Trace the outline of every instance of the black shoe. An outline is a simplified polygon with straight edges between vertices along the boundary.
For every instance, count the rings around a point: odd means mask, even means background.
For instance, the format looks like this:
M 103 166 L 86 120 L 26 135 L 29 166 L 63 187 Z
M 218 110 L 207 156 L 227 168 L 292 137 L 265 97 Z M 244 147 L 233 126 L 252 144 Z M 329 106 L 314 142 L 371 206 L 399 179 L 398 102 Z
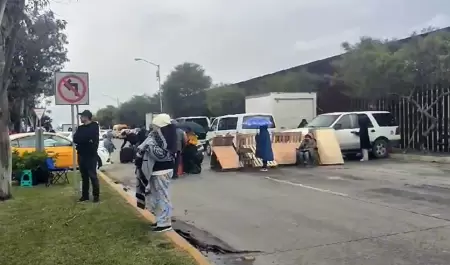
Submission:
M 176 176 L 172 176 L 172 179 L 178 179 L 180 177 Z
M 172 227 L 170 226 L 167 226 L 163 227 L 156 227 L 151 230 L 154 232 L 164 232 L 172 230 Z
M 157 223 L 153 223 L 152 225 L 151 223 L 151 228 L 154 229 L 157 227 Z
M 94 197 L 93 202 L 96 203 L 100 201 L 99 197 Z
M 90 198 L 82 197 L 81 197 L 78 201 L 78 202 L 82 202 L 90 200 L 88 199 Z

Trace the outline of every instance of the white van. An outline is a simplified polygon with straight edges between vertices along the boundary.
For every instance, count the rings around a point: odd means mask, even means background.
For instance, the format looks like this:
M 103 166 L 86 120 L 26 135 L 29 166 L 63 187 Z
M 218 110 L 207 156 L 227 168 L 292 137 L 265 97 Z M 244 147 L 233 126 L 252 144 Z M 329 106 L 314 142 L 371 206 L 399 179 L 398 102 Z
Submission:
M 205 130 L 205 132 L 207 132 L 209 129 L 211 125 L 210 119 L 206 116 L 190 116 L 188 117 L 180 117 L 175 119 L 176 121 L 180 123 L 187 122 L 194 122 L 202 126 Z M 199 134 L 198 137 L 199 143 L 205 146 L 206 140 L 206 133 L 203 134 Z
M 323 114 L 318 116 L 308 123 L 305 128 L 299 128 L 286 131 L 289 132 L 297 132 L 308 133 L 309 129 L 320 128 L 334 128 L 336 131 L 336 136 L 339 142 L 343 154 L 350 155 L 360 153 L 360 146 L 359 137 L 354 133 L 359 131 L 358 119 L 364 116 L 370 121 L 369 126 L 369 135 L 372 146 L 372 152 L 375 157 L 379 158 L 383 158 L 388 156 L 391 147 L 399 145 L 401 139 L 399 127 L 391 113 L 387 111 L 357 111 L 355 112 L 338 112 Z
M 270 124 L 269 131 L 273 131 L 276 127 L 272 114 L 262 113 L 245 113 L 243 114 L 237 114 L 221 116 L 215 118 L 212 123 L 206 137 L 205 148 L 208 155 L 211 155 L 211 148 L 210 143 L 211 139 L 217 136 L 223 136 L 227 134 L 235 135 L 238 133 L 256 133 L 257 130 L 247 125 L 246 126 L 246 121 L 255 118 L 263 119 L 267 119 Z

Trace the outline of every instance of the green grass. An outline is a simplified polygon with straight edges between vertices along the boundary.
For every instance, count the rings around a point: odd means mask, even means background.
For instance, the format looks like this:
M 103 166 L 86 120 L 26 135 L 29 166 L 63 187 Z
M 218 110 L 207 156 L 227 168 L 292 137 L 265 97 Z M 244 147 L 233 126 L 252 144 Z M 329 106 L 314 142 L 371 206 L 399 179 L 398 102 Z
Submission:
M 82 203 L 75 203 L 80 194 L 75 193 L 74 184 L 62 185 L 55 185 L 50 187 L 40 186 L 29 188 L 13 187 L 13 199 L 0 203 L 0 265 L 30 265 L 34 264 L 45 265 L 79 265 L 83 264 L 96 265 L 138 265 L 142 264 L 171 265 L 196 264 L 186 253 L 174 248 L 161 234 L 150 233 L 149 223 L 145 220 L 104 182 L 101 187 L 101 203 L 95 204 L 90 202 Z

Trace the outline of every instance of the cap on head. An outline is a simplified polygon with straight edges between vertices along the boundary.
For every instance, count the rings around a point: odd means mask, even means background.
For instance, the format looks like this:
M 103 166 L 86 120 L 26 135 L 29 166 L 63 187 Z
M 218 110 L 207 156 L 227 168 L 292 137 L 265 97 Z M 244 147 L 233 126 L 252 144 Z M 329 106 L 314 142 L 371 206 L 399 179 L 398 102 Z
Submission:
M 80 113 L 77 114 L 80 116 L 85 117 L 89 119 L 92 119 L 93 115 L 89 110 L 85 110 Z
M 158 127 L 164 127 L 173 123 L 170 121 L 172 120 L 168 114 L 164 113 L 163 113 L 155 116 L 152 121 L 152 124 Z

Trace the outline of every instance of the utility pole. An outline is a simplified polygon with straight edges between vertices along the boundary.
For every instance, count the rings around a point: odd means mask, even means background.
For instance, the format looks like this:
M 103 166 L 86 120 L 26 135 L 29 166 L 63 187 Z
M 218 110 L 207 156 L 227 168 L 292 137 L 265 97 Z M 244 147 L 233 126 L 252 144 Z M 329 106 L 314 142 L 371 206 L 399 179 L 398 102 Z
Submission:
M 160 105 L 160 112 L 163 113 L 163 106 L 162 95 L 163 97 L 162 92 L 161 86 L 160 69 L 160 65 L 157 65 L 157 74 L 156 72 L 158 83 L 158 89 Z
M 140 58 L 136 58 L 133 60 L 137 61 L 141 61 L 154 66 L 158 69 L 157 70 L 156 75 L 158 83 L 158 90 L 160 105 L 160 112 L 163 113 L 163 103 L 161 86 L 160 69 L 160 65 L 149 61 L 145 59 Z

